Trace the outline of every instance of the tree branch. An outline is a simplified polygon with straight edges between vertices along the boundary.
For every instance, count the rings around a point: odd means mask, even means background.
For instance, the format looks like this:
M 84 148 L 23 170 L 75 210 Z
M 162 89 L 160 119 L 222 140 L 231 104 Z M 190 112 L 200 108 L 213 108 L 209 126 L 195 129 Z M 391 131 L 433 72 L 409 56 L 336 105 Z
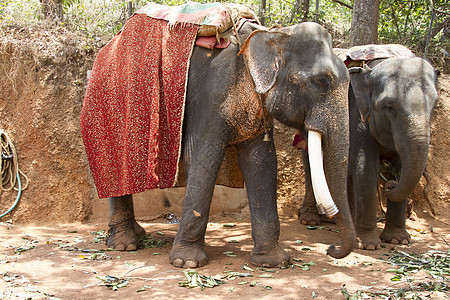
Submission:
M 352 10 L 353 8 L 351 5 L 347 4 L 342 1 L 338 0 L 332 0 L 332 1 L 337 3 L 348 8 Z
M 445 11 L 440 10 L 435 8 L 433 8 L 436 12 L 448 15 L 450 15 L 450 13 Z
M 450 25 L 450 17 L 448 17 L 443 21 L 441 22 L 436 24 L 431 31 L 430 38 L 430 39 L 434 37 L 436 35 L 445 27 L 449 25 Z M 428 35 L 424 36 L 420 42 L 420 44 L 421 48 L 424 49 Z

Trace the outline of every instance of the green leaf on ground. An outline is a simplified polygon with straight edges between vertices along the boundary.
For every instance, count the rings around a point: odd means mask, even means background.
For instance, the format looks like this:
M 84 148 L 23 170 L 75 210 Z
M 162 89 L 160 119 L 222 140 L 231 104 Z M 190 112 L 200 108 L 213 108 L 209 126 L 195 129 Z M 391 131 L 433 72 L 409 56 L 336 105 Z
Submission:
M 223 224 L 223 227 L 227 228 L 231 228 L 237 226 L 234 224 Z
M 170 241 L 167 237 L 161 237 L 166 235 L 165 234 L 157 231 L 156 235 L 160 235 L 158 236 L 160 237 L 152 236 L 152 234 L 148 234 L 144 236 L 139 239 L 140 243 L 140 248 L 160 248 L 164 247 L 171 242 Z
M 241 269 L 245 269 L 244 270 L 253 272 L 254 270 L 252 268 L 248 267 L 247 263 L 246 265 L 242 266 Z
M 206 288 L 212 288 L 220 285 L 226 283 L 226 282 L 215 278 L 211 276 L 200 275 L 197 271 L 183 271 L 184 274 L 186 279 L 185 281 L 179 281 L 179 286 L 191 288 L 200 287 L 202 291 Z
M 129 282 L 127 279 L 122 278 L 109 275 L 107 275 L 104 277 L 96 276 L 96 278 L 102 281 L 104 286 L 105 286 L 112 289 L 114 291 L 115 291 L 120 288 L 127 286 Z

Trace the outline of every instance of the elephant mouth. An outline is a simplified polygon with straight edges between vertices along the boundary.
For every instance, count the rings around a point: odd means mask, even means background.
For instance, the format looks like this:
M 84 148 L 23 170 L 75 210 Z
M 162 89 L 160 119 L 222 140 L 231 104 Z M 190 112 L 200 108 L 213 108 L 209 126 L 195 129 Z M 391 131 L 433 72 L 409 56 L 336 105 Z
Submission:
M 339 211 L 336 205 L 331 196 L 325 176 L 323 165 L 322 142 L 322 135 L 319 131 L 309 130 L 308 133 L 308 153 L 310 165 L 311 175 L 311 179 L 314 195 L 316 200 L 319 213 L 324 213 L 329 217 L 336 215 Z

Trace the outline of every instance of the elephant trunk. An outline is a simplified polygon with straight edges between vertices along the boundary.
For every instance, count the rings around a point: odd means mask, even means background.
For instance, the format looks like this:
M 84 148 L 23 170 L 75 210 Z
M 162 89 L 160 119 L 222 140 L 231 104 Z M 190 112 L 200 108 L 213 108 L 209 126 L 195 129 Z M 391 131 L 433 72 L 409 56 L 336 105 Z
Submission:
M 430 140 L 430 133 L 421 136 L 413 135 L 415 136 L 408 135 L 409 137 L 408 142 L 396 143 L 396 147 L 400 157 L 401 163 L 401 168 L 400 179 L 398 183 L 395 181 L 390 181 L 385 184 L 385 191 L 386 195 L 389 200 L 395 202 L 401 202 L 407 199 L 419 182 L 422 176 L 426 166 L 428 155 Z M 404 141 L 402 137 L 399 141 Z M 394 134 L 394 140 L 397 140 L 395 136 Z
M 342 258 L 348 255 L 353 249 L 355 238 L 355 232 L 348 204 L 346 187 L 347 169 L 347 162 L 348 148 L 346 143 L 339 143 L 340 147 L 338 149 L 336 143 L 330 142 L 331 138 L 327 140 L 328 147 L 327 148 L 324 162 L 326 166 L 325 170 L 328 176 L 330 185 L 330 190 L 328 186 L 325 176 L 322 160 L 321 134 L 311 130 L 308 134 L 309 159 L 311 166 L 311 178 L 314 194 L 319 208 L 330 217 L 334 217 L 342 235 L 342 242 L 340 246 L 331 245 L 326 253 L 335 258 Z
M 327 250 L 327 254 L 335 258 L 339 259 L 344 257 L 351 253 L 352 249 L 353 251 L 355 237 L 355 233 L 353 229 L 353 223 L 350 227 L 346 219 L 347 218 L 348 220 L 348 216 L 346 217 L 340 212 L 334 216 L 336 223 L 340 229 L 341 234 L 343 242 L 341 246 L 336 247 L 335 245 L 331 245 Z

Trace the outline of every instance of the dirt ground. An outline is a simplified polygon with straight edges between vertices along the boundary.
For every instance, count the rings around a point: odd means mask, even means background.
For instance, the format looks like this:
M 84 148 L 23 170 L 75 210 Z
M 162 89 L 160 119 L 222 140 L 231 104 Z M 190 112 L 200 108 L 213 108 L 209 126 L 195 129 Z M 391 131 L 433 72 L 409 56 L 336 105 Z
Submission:
M 160 211 L 140 218 L 144 227 L 162 247 L 146 248 L 133 252 L 108 251 L 102 239 L 107 228 L 107 214 L 105 201 L 96 197 L 79 131 L 79 117 L 85 88 L 87 71 L 92 67 L 96 52 L 104 40 L 95 45 L 62 29 L 10 28 L 0 29 L 0 128 L 10 133 L 17 149 L 21 168 L 31 181 L 16 210 L 0 221 L 0 299 L 85 299 L 148 298 L 167 299 L 177 297 L 189 299 L 213 298 L 218 299 L 256 298 L 305 299 L 345 299 L 344 291 L 352 295 L 365 291 L 375 293 L 378 298 L 389 298 L 403 289 L 408 297 L 417 296 L 434 299 L 448 299 L 449 295 L 438 291 L 437 284 L 448 284 L 448 273 L 443 281 L 422 270 L 408 273 L 391 271 L 398 268 L 386 261 L 396 255 L 411 254 L 425 254 L 432 250 L 448 252 L 450 237 L 450 170 L 449 166 L 450 120 L 450 76 L 444 73 L 440 79 L 440 99 L 433 116 L 431 145 L 427 169 L 431 179 L 429 185 L 424 177 L 412 195 L 415 216 L 406 223 L 413 240 L 410 246 L 397 246 L 384 244 L 382 249 L 370 252 L 357 250 L 344 259 L 336 260 L 325 254 L 329 244 L 340 241 L 335 225 L 327 223 L 315 228 L 308 228 L 299 224 L 296 214 L 303 197 L 303 174 L 299 153 L 291 145 L 293 131 L 276 123 L 275 136 L 278 159 L 278 205 L 281 218 L 281 232 L 280 243 L 291 255 L 293 260 L 289 268 L 266 270 L 247 265 L 252 247 L 250 220 L 247 206 L 225 207 L 229 194 L 221 193 L 212 203 L 220 203 L 211 218 L 206 237 L 206 251 L 209 257 L 209 264 L 196 270 L 200 276 L 212 276 L 225 282 L 212 288 L 181 287 L 178 282 L 186 280 L 183 270 L 169 265 L 168 254 L 178 226 L 158 217 Z M 0 193 L 0 212 L 11 205 L 16 192 Z M 116 291 L 104 285 L 108 278 L 120 280 Z M 421 283 L 435 284 L 435 291 L 419 292 Z M 424 199 L 424 188 L 429 200 Z M 182 199 L 178 191 L 175 196 Z
M 371 251 L 357 250 L 344 259 L 336 260 L 324 254 L 329 244 L 337 242 L 339 237 L 334 224 L 326 223 L 314 229 L 301 225 L 296 218 L 282 218 L 280 244 L 289 252 L 293 259 L 292 264 L 286 269 L 264 269 L 248 265 L 252 244 L 249 217 L 228 217 L 212 218 L 208 226 L 206 241 L 206 251 L 209 257 L 209 264 L 196 270 L 199 275 L 210 276 L 225 282 L 212 288 L 182 287 L 178 282 L 186 280 L 183 271 L 193 271 L 176 268 L 169 264 L 168 253 L 178 225 L 162 220 L 152 223 L 143 223 L 144 227 L 153 238 L 154 244 L 161 243 L 162 247 L 141 249 L 135 252 L 108 251 L 104 243 L 95 243 L 103 236 L 100 232 L 106 228 L 106 224 L 73 224 L 45 226 L 37 226 L 0 223 L 0 299 L 147 299 L 151 297 L 160 299 L 344 299 L 344 289 L 353 296 L 358 290 L 377 293 L 377 299 L 404 288 L 408 294 L 433 299 L 449 299 L 450 295 L 437 291 L 420 292 L 419 284 L 442 281 L 423 271 L 402 275 L 399 281 L 392 281 L 396 274 L 391 271 L 398 268 L 387 261 L 394 251 L 403 251 L 409 253 L 426 253 L 431 250 L 439 250 L 446 254 L 450 246 L 445 242 L 450 240 L 449 220 L 439 221 L 427 216 L 417 217 L 415 221 L 408 220 L 408 228 L 413 240 L 410 246 L 396 246 L 384 244 L 381 250 Z M 105 285 L 107 275 L 127 281 L 115 290 Z

